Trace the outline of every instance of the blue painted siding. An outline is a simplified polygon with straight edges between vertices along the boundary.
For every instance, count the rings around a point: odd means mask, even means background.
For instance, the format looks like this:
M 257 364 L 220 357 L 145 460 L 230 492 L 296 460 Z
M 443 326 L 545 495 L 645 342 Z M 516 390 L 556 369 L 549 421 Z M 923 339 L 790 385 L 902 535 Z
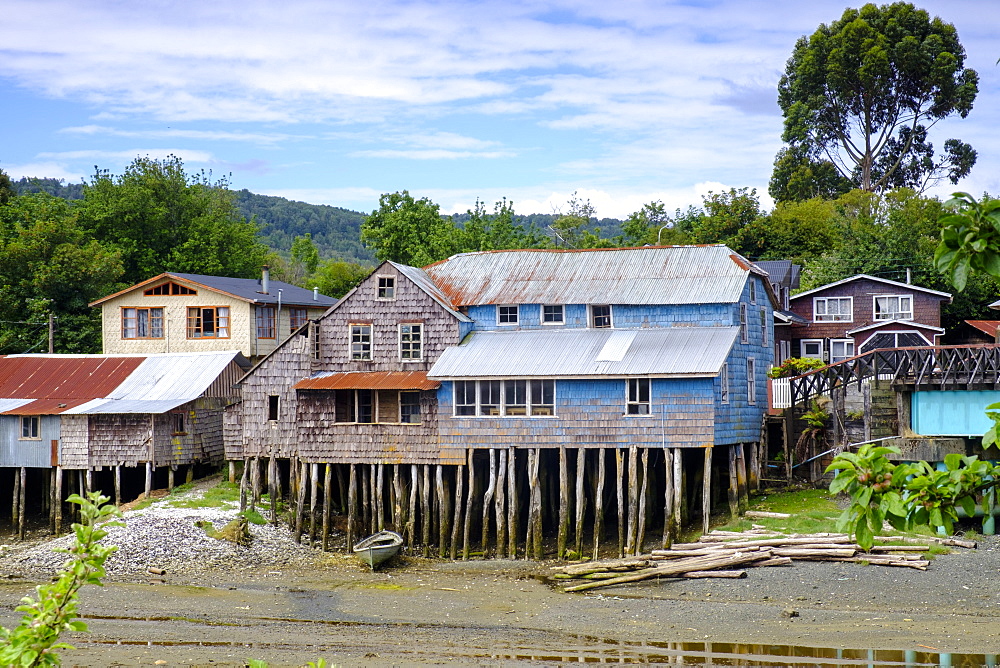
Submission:
M 524 447 L 626 447 L 633 445 L 648 447 L 701 447 L 712 443 L 714 427 L 714 379 L 651 379 L 651 416 L 625 416 L 626 382 L 625 378 L 600 378 L 591 380 L 556 380 L 556 415 L 552 417 L 474 417 L 454 416 L 452 381 L 444 381 L 437 395 L 440 406 L 439 421 L 442 447 L 450 448 L 519 446 Z
M 985 414 L 986 406 L 1000 401 L 1000 391 L 978 391 L 956 390 L 954 391 L 920 391 L 911 394 L 911 415 L 912 429 L 915 433 L 927 436 L 981 436 L 994 424 Z
M 679 324 L 690 326 L 715 326 L 730 323 L 732 304 L 695 304 L 691 305 L 612 305 L 612 320 L 615 328 L 670 327 Z M 552 327 L 541 323 L 541 304 L 521 304 L 519 310 L 519 325 L 497 325 L 497 307 L 493 305 L 469 306 L 468 314 L 475 322 L 473 328 L 479 330 L 534 329 Z M 564 305 L 565 328 L 584 328 L 588 326 L 588 306 L 583 304 Z
M 39 428 L 40 440 L 21 440 L 21 417 L 13 415 L 0 415 L 0 467 L 16 467 L 49 468 L 51 464 L 51 441 L 60 439 L 60 418 L 56 416 L 40 416 Z

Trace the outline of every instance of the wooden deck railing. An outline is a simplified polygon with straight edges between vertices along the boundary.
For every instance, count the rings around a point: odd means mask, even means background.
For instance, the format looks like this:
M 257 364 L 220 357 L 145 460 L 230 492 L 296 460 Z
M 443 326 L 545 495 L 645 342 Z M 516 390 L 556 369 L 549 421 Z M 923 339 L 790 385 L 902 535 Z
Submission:
M 960 346 L 936 346 L 877 349 L 789 379 L 789 399 L 792 406 L 816 396 L 827 394 L 836 386 L 856 382 L 859 386 L 866 380 L 897 382 L 923 389 L 963 389 L 1000 388 L 1000 345 L 964 345 Z

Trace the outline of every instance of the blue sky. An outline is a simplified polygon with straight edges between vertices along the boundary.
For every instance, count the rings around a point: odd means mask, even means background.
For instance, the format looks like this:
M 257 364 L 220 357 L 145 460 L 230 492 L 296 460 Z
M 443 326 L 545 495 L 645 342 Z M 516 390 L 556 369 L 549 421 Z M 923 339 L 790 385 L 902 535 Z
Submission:
M 379 194 L 404 189 L 437 202 L 445 213 L 468 210 L 476 201 L 514 200 L 517 213 L 550 213 L 563 207 L 573 190 L 592 201 L 598 216 L 624 217 L 648 201 L 661 200 L 671 209 L 701 203 L 701 194 L 731 187 L 755 187 L 767 205 L 766 189 L 782 128 L 775 87 L 796 39 L 839 17 L 847 3 L 835 2 L 705 0 L 637 2 L 471 2 L 411 0 L 322 0 L 178 2 L 166 0 L 5 0 L 0 40 L 0 168 L 12 176 L 48 176 L 76 182 L 91 176 L 96 166 L 119 173 L 137 156 L 180 155 L 189 170 L 230 176 L 232 188 L 367 211 L 377 208 Z M 954 24 L 981 81 L 974 110 L 967 119 L 940 123 L 931 138 L 938 147 L 950 136 L 964 139 L 980 152 L 976 168 L 957 188 L 947 184 L 931 192 L 944 195 L 956 189 L 1000 194 L 1000 48 L 1000 4 L 990 0 L 934 0 L 915 4 Z

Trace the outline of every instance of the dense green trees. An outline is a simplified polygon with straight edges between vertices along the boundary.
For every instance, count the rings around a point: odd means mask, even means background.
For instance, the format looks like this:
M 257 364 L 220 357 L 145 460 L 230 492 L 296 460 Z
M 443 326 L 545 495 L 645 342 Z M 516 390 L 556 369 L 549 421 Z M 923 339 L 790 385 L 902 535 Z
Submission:
M 904 1 L 882 6 L 867 4 L 859 10 L 847 9 L 839 20 L 821 25 L 811 36 L 799 38 L 779 84 L 779 104 L 785 117 L 783 140 L 789 145 L 776 161 L 772 192 L 778 200 L 834 194 L 841 189 L 828 166 L 833 165 L 859 189 L 881 192 L 896 187 L 908 187 L 920 191 L 942 177 L 954 183 L 968 173 L 977 158 L 974 149 L 953 138 L 945 142 L 943 155 L 936 156 L 926 132 L 942 119 L 952 115 L 967 117 L 979 89 L 977 72 L 964 67 L 965 53 L 953 26 Z

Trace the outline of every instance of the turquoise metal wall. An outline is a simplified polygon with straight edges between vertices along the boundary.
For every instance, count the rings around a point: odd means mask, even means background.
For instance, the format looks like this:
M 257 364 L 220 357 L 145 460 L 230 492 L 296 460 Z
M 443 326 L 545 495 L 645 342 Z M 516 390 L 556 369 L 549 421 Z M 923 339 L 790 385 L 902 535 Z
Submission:
M 993 423 L 985 416 L 985 407 L 992 403 L 1000 402 L 1000 391 L 976 391 L 956 390 L 954 391 L 922 391 L 912 393 L 911 410 L 912 430 L 918 434 L 928 436 L 981 436 Z

